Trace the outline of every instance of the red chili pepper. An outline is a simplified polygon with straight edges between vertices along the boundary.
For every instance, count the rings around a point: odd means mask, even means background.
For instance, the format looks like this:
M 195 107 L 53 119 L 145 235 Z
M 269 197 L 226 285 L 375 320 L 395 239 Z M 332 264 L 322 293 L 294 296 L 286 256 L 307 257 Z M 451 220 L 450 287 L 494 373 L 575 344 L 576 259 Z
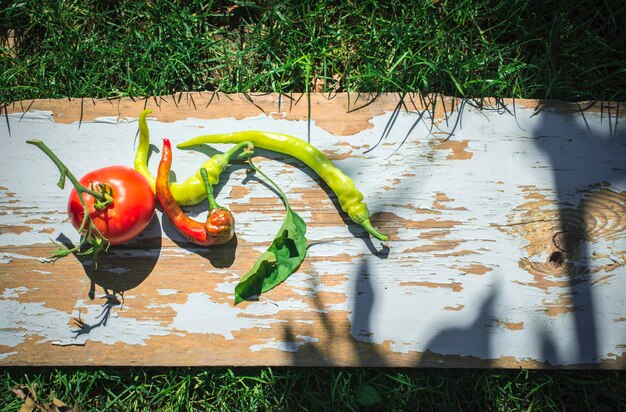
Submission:
M 209 213 L 205 224 L 192 219 L 185 214 L 175 200 L 170 190 L 169 183 L 169 177 L 172 161 L 172 151 L 169 139 L 163 139 L 163 146 L 162 157 L 158 169 L 156 183 L 156 195 L 165 213 L 179 232 L 190 242 L 203 246 L 219 245 L 228 242 L 234 235 L 234 219 L 229 210 L 218 205 L 215 200 L 206 170 L 202 167 L 201 172 L 204 179 L 209 203 Z

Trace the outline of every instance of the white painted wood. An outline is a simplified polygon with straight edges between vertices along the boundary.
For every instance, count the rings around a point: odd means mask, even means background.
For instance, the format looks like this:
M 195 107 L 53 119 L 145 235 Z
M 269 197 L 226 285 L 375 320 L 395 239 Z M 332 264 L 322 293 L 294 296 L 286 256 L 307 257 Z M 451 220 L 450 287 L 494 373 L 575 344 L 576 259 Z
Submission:
M 280 200 L 256 179 L 247 179 L 243 166 L 233 166 L 217 197 L 237 215 L 237 247 L 213 248 L 208 252 L 185 243 L 158 210 L 157 219 L 137 240 L 120 249 L 112 248 L 99 273 L 90 262 L 69 257 L 52 265 L 43 259 L 52 247 L 48 239 L 78 240 L 64 213 L 69 187 L 59 190 L 57 168 L 36 148 L 24 143 L 31 138 L 43 139 L 77 175 L 112 164 L 132 165 L 138 115 L 119 118 L 114 114 L 65 123 L 51 111 L 13 109 L 6 122 L 0 123 L 0 141 L 5 150 L 0 165 L 0 361 L 4 365 L 45 364 L 264 364 L 537 367 L 550 366 L 624 368 L 626 345 L 626 218 L 626 133 L 623 118 L 599 109 L 576 113 L 547 105 L 538 113 L 527 101 L 512 112 L 463 107 L 461 120 L 457 111 L 430 119 L 428 112 L 416 127 L 419 110 L 401 111 L 396 118 L 388 104 L 368 120 L 371 127 L 343 136 L 315 119 L 346 108 L 318 99 L 311 126 L 311 142 L 328 154 L 364 194 L 375 223 L 392 237 L 385 245 L 371 239 L 333 204 L 333 195 L 299 163 L 287 157 L 262 151 L 258 166 L 280 183 L 298 213 L 307 221 L 310 247 L 304 264 L 287 282 L 254 302 L 233 306 L 232 295 L 238 279 L 267 247 L 283 220 Z M 308 121 L 290 119 L 276 112 L 238 118 L 228 115 L 228 99 L 219 101 L 224 114 L 218 118 L 184 116 L 163 122 L 157 109 L 149 121 L 152 143 L 160 148 L 160 138 L 168 137 L 176 144 L 201 134 L 260 129 L 307 138 Z M 207 157 L 201 152 L 175 150 L 173 168 L 181 181 L 194 171 Z M 90 300 L 90 278 L 107 287 L 107 280 L 128 286 L 122 306 L 106 301 L 101 287 Z M 204 205 L 189 209 L 202 221 Z M 561 265 L 549 261 L 560 253 L 568 260 Z M 79 315 L 87 327 L 81 329 L 71 320 Z M 155 172 L 159 155 L 155 152 L 149 165 Z M 177 111 L 171 103 L 165 111 L 175 118 Z M 387 137 L 374 147 L 394 119 Z

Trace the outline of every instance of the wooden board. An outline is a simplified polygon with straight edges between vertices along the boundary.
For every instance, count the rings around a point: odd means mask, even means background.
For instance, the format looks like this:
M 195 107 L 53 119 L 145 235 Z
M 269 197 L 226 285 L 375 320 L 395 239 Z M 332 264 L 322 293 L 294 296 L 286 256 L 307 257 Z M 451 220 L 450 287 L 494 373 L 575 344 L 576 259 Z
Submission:
M 624 369 L 626 346 L 626 134 L 623 104 L 485 100 L 476 101 L 417 95 L 320 95 L 258 96 L 197 93 L 138 100 L 41 100 L 10 104 L 0 125 L 0 139 L 4 150 L 0 170 L 0 365 L 373 365 L 418 367 L 591 368 Z M 284 213 L 280 200 L 258 180 L 247 178 L 244 165 L 233 165 L 220 183 L 218 201 L 230 207 L 237 219 L 236 242 L 207 249 L 185 243 L 159 211 L 148 229 L 134 242 L 110 250 L 95 270 L 92 260 L 71 256 L 53 264 L 44 260 L 54 247 L 49 240 L 76 242 L 77 237 L 64 212 L 69 189 L 57 189 L 58 170 L 39 150 L 23 142 L 31 138 L 43 139 L 77 175 L 112 164 L 132 165 L 139 113 L 146 105 L 155 110 L 148 124 L 157 152 L 164 136 L 178 143 L 201 134 L 257 129 L 287 133 L 313 142 L 350 176 L 364 194 L 376 225 L 392 237 L 386 244 L 371 239 L 338 208 L 334 194 L 310 170 L 287 156 L 260 151 L 258 165 L 284 187 L 294 209 L 307 221 L 310 247 L 305 262 L 287 282 L 256 300 L 233 306 L 233 290 L 238 280 L 266 248 L 279 227 Z M 202 152 L 175 150 L 173 169 L 181 182 L 207 158 Z M 202 220 L 205 205 L 189 208 L 190 213 Z M 153 155 L 149 166 L 155 171 L 159 155 Z

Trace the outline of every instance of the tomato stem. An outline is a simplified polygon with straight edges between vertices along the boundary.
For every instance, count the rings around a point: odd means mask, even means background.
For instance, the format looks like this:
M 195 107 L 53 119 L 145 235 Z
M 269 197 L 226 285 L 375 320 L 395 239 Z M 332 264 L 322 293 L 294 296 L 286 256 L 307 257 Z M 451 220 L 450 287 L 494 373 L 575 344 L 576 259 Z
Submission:
M 104 203 L 108 202 L 107 207 L 112 202 L 112 198 L 110 188 L 98 192 L 87 188 L 80 183 L 64 164 L 43 141 L 35 139 L 27 140 L 26 143 L 33 144 L 39 148 L 52 160 L 59 170 L 61 174 L 60 179 L 57 184 L 59 188 L 63 189 L 65 185 L 66 176 L 79 193 L 85 193 L 91 195 L 99 201 Z
M 97 268 L 97 255 L 100 250 L 104 249 L 108 249 L 109 243 L 108 239 L 103 235 L 93 223 L 87 206 L 83 198 L 83 193 L 94 197 L 96 201 L 93 208 L 100 209 L 106 209 L 109 205 L 113 203 L 113 196 L 111 188 L 107 185 L 101 184 L 98 187 L 98 191 L 86 187 L 80 183 L 64 164 L 43 141 L 36 139 L 26 140 L 26 143 L 34 145 L 44 152 L 53 162 L 57 167 L 62 175 L 56 185 L 62 189 L 65 187 L 66 178 L 70 180 L 78 195 L 78 198 L 84 210 L 84 216 L 78 231 L 81 237 L 79 244 L 71 249 L 65 248 L 61 248 L 54 252 L 51 258 L 55 260 L 68 255 L 72 253 L 77 252 L 82 255 L 93 253 L 94 257 L 94 263 Z M 92 247 L 82 253 L 80 251 L 86 241 L 92 244 Z

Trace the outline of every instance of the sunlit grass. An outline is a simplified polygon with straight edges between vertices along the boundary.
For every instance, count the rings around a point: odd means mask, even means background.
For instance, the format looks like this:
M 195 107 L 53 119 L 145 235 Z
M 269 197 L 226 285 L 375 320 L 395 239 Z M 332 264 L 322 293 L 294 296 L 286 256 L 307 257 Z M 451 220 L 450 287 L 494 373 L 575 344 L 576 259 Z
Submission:
M 56 1 L 26 1 L 4 2 L 0 9 L 0 36 L 5 47 L 0 50 L 0 98 L 2 102 L 45 97 L 100 97 L 164 95 L 182 91 L 265 92 L 343 91 L 360 92 L 398 91 L 433 92 L 469 97 L 559 98 L 569 100 L 626 98 L 626 2 L 582 2 L 574 0 L 531 2 L 524 0 L 488 1 L 461 0 L 447 1 L 279 1 L 255 2 L 224 1 L 148 2 L 121 1 L 97 2 L 82 0 Z
M 23 403 L 9 390 L 16 384 L 27 385 L 35 389 L 42 402 L 51 402 L 55 397 L 70 405 L 80 405 L 83 411 L 114 410 L 118 411 L 169 410 L 173 411 L 192 410 L 255 411 L 278 410 L 367 410 L 364 403 L 375 401 L 369 408 L 373 410 L 493 410 L 616 411 L 626 408 L 626 381 L 624 373 L 581 371 L 506 371 L 315 368 L 222 368 L 196 369 L 180 368 L 158 369 L 130 368 L 105 368 L 101 369 L 46 369 L 8 370 L 0 374 L 2 385 L 0 403 L 5 411 L 18 411 Z M 376 399 L 368 399 L 364 392 L 368 394 L 377 393 Z
M 184 91 L 261 92 L 431 92 L 468 97 L 557 98 L 569 100 L 626 100 L 626 2 L 568 0 L 532 2 L 521 0 L 485 1 L 460 0 L 442 1 L 266 1 L 257 3 L 233 1 L 43 1 L 25 0 L 0 2 L 0 103 L 36 98 L 154 96 Z M 17 412 L 23 403 L 9 390 L 16 384 L 31 386 L 45 403 L 56 397 L 71 405 L 79 404 L 83 410 L 243 410 L 362 410 L 368 401 L 375 401 L 372 410 L 626 410 L 626 380 L 623 372 L 555 371 L 512 371 L 303 368 L 271 368 L 147 369 L 141 368 L 19 369 L 1 371 L 0 408 Z M 373 390 L 380 400 L 365 396 Z

